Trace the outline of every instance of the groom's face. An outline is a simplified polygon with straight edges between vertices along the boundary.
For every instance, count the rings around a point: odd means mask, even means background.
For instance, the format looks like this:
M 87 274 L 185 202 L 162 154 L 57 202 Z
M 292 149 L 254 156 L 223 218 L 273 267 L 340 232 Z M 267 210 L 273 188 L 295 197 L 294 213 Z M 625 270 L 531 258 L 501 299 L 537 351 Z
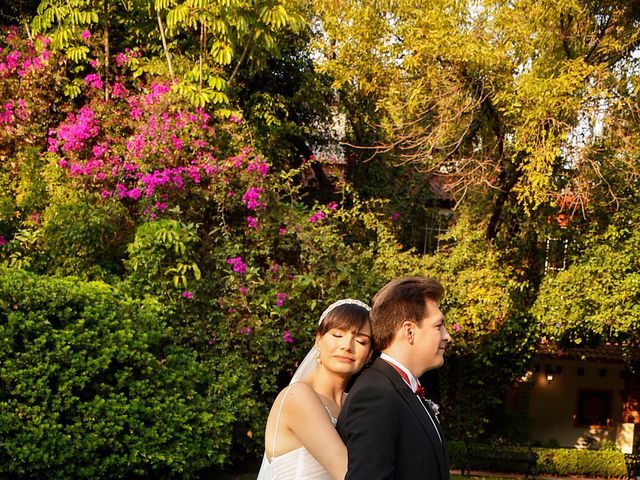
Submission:
M 444 317 L 437 304 L 433 299 L 426 298 L 426 313 L 421 323 L 415 330 L 415 341 L 416 355 L 419 360 L 420 366 L 425 372 L 431 369 L 439 367 L 444 363 L 444 355 L 446 347 L 450 337 L 444 323 Z

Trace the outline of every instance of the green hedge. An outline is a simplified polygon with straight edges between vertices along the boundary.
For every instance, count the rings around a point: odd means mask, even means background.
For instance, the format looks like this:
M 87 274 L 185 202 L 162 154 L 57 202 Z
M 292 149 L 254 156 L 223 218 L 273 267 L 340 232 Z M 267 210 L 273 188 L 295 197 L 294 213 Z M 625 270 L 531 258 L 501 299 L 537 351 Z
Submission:
M 587 477 L 624 477 L 626 473 L 624 454 L 616 450 L 591 450 L 559 448 L 555 449 L 533 447 L 532 451 L 538 455 L 536 470 L 537 474 L 558 475 L 581 475 Z M 472 470 L 494 471 L 499 472 L 526 473 L 526 463 L 511 463 L 496 459 L 479 459 L 468 458 L 465 454 L 464 443 L 460 441 L 449 441 L 449 452 L 451 468 L 456 469 L 462 469 L 468 465 Z M 506 449 L 510 446 L 500 446 L 500 448 Z
M 539 473 L 563 475 L 582 475 L 590 477 L 624 477 L 626 474 L 626 469 L 624 455 L 621 451 L 615 450 L 591 450 L 562 448 L 556 449 L 532 448 L 538 455 L 537 469 Z
M 76 280 L 41 277 L 16 270 L 0 269 L 0 478 L 24 479 L 47 478 L 51 479 L 192 478 L 200 471 L 222 465 L 228 456 L 233 433 L 229 427 L 239 409 L 250 407 L 228 392 L 243 392 L 246 388 L 232 370 L 233 358 L 224 359 L 216 366 L 201 364 L 191 350 L 174 345 L 170 332 L 161 321 L 161 307 L 156 301 L 132 301 L 116 289 L 100 282 L 84 283 Z

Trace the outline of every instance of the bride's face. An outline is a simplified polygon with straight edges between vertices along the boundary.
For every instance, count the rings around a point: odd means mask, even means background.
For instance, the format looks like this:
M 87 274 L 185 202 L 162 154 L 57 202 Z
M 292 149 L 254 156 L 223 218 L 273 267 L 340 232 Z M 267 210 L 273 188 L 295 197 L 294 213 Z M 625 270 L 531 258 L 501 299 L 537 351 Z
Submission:
M 327 369 L 336 373 L 353 375 L 361 369 L 369 358 L 371 354 L 371 328 L 368 321 L 359 331 L 337 328 L 333 328 L 317 339 L 317 345 L 320 352 L 320 362 Z

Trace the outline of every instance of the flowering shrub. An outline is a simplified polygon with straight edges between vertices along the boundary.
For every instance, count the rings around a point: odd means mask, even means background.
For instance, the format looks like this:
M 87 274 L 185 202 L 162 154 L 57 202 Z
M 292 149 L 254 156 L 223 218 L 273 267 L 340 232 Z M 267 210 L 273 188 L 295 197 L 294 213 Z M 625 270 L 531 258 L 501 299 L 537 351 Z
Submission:
M 368 300 L 388 279 L 407 274 L 423 274 L 440 270 L 398 244 L 386 204 L 379 201 L 362 201 L 343 184 L 341 200 L 308 206 L 295 179 L 302 177 L 309 165 L 290 171 L 276 171 L 251 140 L 247 123 L 226 112 L 194 108 L 177 95 L 175 86 L 159 79 L 146 81 L 129 77 L 125 69 L 138 57 L 131 51 L 116 55 L 115 77 L 106 100 L 99 71 L 88 69 L 72 105 L 43 95 L 41 111 L 57 113 L 34 124 L 29 156 L 25 155 L 26 139 L 5 152 L 13 160 L 0 165 L 0 182 L 24 187 L 8 189 L 1 206 L 0 263 L 42 274 L 71 275 L 89 280 L 101 279 L 119 287 L 111 293 L 117 298 L 122 290 L 137 300 L 150 297 L 162 306 L 147 315 L 164 314 L 174 344 L 190 354 L 182 366 L 188 371 L 229 372 L 194 386 L 193 409 L 182 398 L 175 400 L 184 413 L 183 426 L 199 433 L 213 420 L 201 410 L 200 398 L 207 398 L 218 426 L 201 438 L 211 438 L 212 448 L 204 454 L 197 443 L 192 450 L 201 456 L 192 468 L 207 468 L 261 456 L 265 415 L 278 389 L 287 383 L 296 365 L 311 345 L 321 310 L 338 298 L 350 297 Z M 13 128 L 38 116 L 29 97 L 10 94 L 0 114 Z M 114 456 L 109 461 L 124 466 L 128 460 L 153 474 L 157 465 L 137 463 L 114 444 L 101 447 Z M 12 78 L 14 94 L 37 73 L 44 75 L 54 66 L 44 62 L 42 71 L 31 68 L 26 76 Z M 168 442 L 156 450 L 157 464 L 172 438 L 185 438 L 175 429 L 160 437 Z M 109 463 L 96 454 L 95 479 Z M 135 356 L 136 344 L 123 343 L 123 354 Z M 191 458 L 191 450 L 174 462 L 177 470 Z M 511 305 L 496 300 L 495 311 L 508 312 Z M 105 339 L 118 326 L 105 320 Z M 460 333 L 464 335 L 469 324 L 461 314 Z M 43 456 L 32 468 L 50 468 Z M 447 415 L 447 404 L 442 401 L 443 418 Z M 64 317 L 54 302 L 49 307 Z M 158 434 L 153 426 L 144 435 Z M 55 439 L 53 429 L 44 436 Z M 123 379 L 136 387 L 134 378 Z M 7 393 L 12 402 L 16 393 Z

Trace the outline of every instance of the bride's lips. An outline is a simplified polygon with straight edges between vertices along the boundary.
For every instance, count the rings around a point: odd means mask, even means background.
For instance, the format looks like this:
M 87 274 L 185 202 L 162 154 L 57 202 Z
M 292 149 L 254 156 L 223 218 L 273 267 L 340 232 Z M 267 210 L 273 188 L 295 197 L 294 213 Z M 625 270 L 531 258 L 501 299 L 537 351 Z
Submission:
M 351 363 L 355 361 L 353 358 L 345 356 L 335 356 L 333 357 L 342 362 L 349 363 Z

